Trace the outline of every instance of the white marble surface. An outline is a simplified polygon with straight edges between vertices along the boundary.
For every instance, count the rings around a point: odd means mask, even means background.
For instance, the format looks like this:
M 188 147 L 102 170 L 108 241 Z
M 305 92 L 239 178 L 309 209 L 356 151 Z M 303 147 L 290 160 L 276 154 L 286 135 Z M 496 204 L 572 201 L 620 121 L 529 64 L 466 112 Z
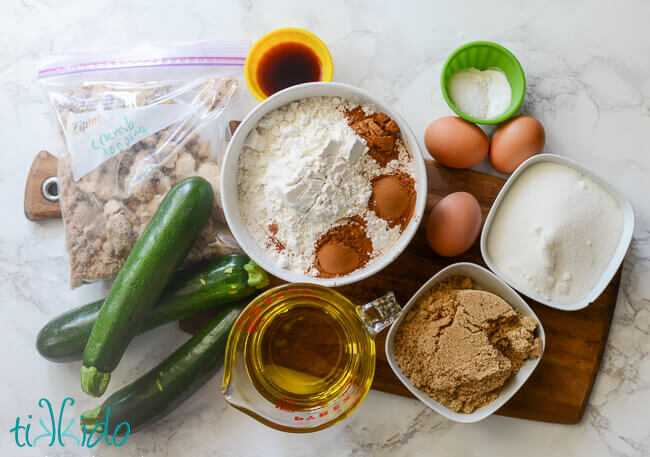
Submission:
M 650 4 L 645 0 L 618 2 L 604 1 L 466 2 L 310 1 L 249 0 L 233 1 L 76 1 L 3 0 L 0 18 L 0 133 L 5 140 L 2 152 L 0 221 L 0 356 L 0 455 L 5 456 L 136 456 L 375 455 L 379 456 L 444 455 L 544 456 L 549 455 L 650 455 L 650 354 L 650 34 Z M 633 243 L 625 262 L 623 281 L 604 361 L 582 423 L 574 426 L 554 425 L 494 416 L 472 426 L 447 421 L 416 401 L 376 392 L 345 422 L 315 435 L 295 436 L 272 431 L 223 404 L 219 376 L 165 420 L 131 437 L 122 448 L 17 448 L 8 432 L 17 417 L 38 412 L 37 402 L 43 395 L 58 402 L 69 395 L 79 402 L 65 414 L 71 416 L 97 404 L 79 389 L 79 363 L 56 365 L 40 359 L 33 346 L 39 327 L 54 315 L 104 294 L 102 284 L 69 291 L 61 221 L 30 223 L 23 217 L 22 202 L 26 174 L 36 151 L 61 147 L 35 78 L 39 56 L 53 50 L 128 45 L 133 42 L 233 38 L 255 39 L 272 29 L 293 24 L 317 32 L 331 48 L 335 64 L 335 80 L 359 85 L 386 99 L 400 111 L 420 138 L 428 122 L 447 111 L 437 82 L 442 61 L 458 45 L 477 38 L 497 41 L 514 51 L 526 71 L 528 88 L 524 109 L 539 118 L 547 129 L 547 150 L 574 158 L 610 181 L 631 200 L 638 219 Z M 160 360 L 187 337 L 172 324 L 135 341 L 115 375 L 110 388 L 121 386 Z M 240 109 L 254 105 L 250 98 Z

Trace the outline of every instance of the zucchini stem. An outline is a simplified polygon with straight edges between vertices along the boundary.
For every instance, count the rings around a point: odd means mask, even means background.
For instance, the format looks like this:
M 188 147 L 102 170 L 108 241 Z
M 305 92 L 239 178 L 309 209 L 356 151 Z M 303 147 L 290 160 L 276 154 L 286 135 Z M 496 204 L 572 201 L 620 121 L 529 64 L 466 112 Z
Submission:
M 95 408 L 87 411 L 83 413 L 80 419 L 80 423 L 83 431 L 85 425 L 85 430 L 87 433 L 93 430 L 100 422 L 100 415 L 101 405 L 99 405 Z M 103 431 L 103 427 L 99 427 L 96 431 L 101 433 Z
M 247 282 L 249 286 L 257 289 L 261 289 L 267 287 L 270 283 L 267 273 L 252 260 L 245 264 L 243 268 L 248 274 L 248 278 Z
M 81 387 L 84 392 L 92 396 L 99 397 L 104 394 L 109 383 L 111 376 L 110 372 L 107 373 L 99 372 L 96 367 L 92 366 L 90 367 L 82 366 L 81 371 Z

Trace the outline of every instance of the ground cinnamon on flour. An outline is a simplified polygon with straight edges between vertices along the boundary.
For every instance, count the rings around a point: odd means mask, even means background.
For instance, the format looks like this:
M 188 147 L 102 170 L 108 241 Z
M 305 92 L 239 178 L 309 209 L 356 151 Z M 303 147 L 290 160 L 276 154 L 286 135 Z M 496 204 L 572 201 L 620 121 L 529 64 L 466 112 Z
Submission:
M 316 244 L 316 257 L 315 266 L 318 272 L 318 277 L 333 277 L 350 272 L 362 267 L 369 261 L 373 249 L 372 242 L 366 232 L 366 220 L 356 215 L 343 224 L 331 228 L 322 236 L 318 240 Z
M 373 211 L 381 218 L 387 221 L 390 228 L 397 226 L 403 231 L 409 223 L 415 207 L 416 196 L 415 185 L 415 180 L 409 175 L 405 173 L 395 173 L 397 174 L 381 175 L 373 178 L 372 183 L 373 192 L 368 204 L 369 210 Z
M 399 150 L 396 146 L 400 130 L 396 122 L 383 112 L 366 114 L 361 107 L 345 112 L 350 126 L 362 139 L 366 140 L 369 151 L 369 155 L 383 167 L 387 165 L 390 161 L 397 159 L 399 155 Z
M 267 243 L 267 247 L 273 247 L 275 250 L 280 251 L 284 250 L 287 246 L 277 238 L 278 228 L 277 222 L 275 221 L 268 225 L 267 229 L 270 235 Z
M 469 278 L 454 276 L 437 284 L 421 298 L 409 312 L 397 333 L 394 347 L 396 360 L 401 369 L 414 385 L 454 412 L 469 413 L 493 401 L 507 380 L 515 374 L 528 358 L 538 358 L 542 352 L 542 340 L 533 335 L 538 323 L 531 317 L 521 315 L 500 297 L 488 292 L 472 289 L 472 283 Z

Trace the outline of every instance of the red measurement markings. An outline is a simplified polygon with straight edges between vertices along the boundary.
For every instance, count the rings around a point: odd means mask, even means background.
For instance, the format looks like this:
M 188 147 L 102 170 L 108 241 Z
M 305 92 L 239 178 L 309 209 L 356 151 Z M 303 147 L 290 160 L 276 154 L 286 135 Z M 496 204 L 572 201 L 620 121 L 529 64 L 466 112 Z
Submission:
M 272 297 L 268 297 L 261 303 L 254 308 L 248 309 L 240 316 L 235 325 L 237 329 L 246 331 L 248 333 L 253 333 L 257 331 L 257 327 L 261 318 L 261 313 L 264 309 L 273 304 L 274 300 Z
M 242 314 L 234 326 L 239 330 L 243 330 L 250 334 L 253 333 L 257 330 L 257 326 L 261 318 L 261 313 L 264 307 L 256 307 L 256 308 L 249 310 L 244 314 Z
M 315 417 L 316 412 L 306 417 L 298 416 L 294 416 L 294 421 L 309 421 L 322 418 L 328 415 L 330 411 L 334 413 L 340 410 L 344 405 L 352 404 L 360 397 L 361 393 L 356 384 L 356 383 L 351 380 L 351 376 L 349 376 L 347 381 L 349 387 L 345 394 L 345 397 L 331 407 L 331 409 L 324 409 L 317 414 L 318 417 Z M 285 410 L 289 412 L 296 412 L 294 411 Z M 277 404 L 275 408 L 280 408 Z M 324 408 L 324 404 L 319 407 Z
M 296 416 L 294 417 L 294 421 L 309 421 L 318 419 L 323 417 L 327 415 L 328 411 L 327 410 L 321 412 L 317 414 L 317 418 L 312 414 L 305 418 L 305 417 Z
M 276 409 L 280 409 L 284 411 L 291 412 L 295 412 L 295 409 L 294 402 L 291 400 L 283 397 L 279 400 L 277 404 L 275 405 Z
M 258 324 L 261 319 L 261 315 L 262 309 L 260 306 L 260 308 L 256 308 L 253 312 L 253 317 L 247 329 L 246 328 L 247 333 L 254 333 L 257 329 Z

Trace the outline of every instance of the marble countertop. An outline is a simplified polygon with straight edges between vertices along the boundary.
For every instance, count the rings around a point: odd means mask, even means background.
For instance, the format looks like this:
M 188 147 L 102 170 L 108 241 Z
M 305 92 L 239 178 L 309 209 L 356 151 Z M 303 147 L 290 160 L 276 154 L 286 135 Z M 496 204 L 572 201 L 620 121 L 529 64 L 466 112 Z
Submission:
M 643 1 L 508 2 L 411 2 L 329 0 L 325 5 L 314 2 L 269 0 L 211 1 L 79 1 L 5 0 L 0 18 L 0 133 L 6 141 L 2 153 L 0 210 L 6 216 L 0 224 L 0 357 L 0 455 L 23 456 L 274 456 L 331 455 L 347 456 L 484 455 L 516 456 L 579 455 L 602 456 L 650 455 L 650 429 L 648 418 L 650 387 L 650 76 L 650 3 Z M 44 396 L 59 404 L 68 395 L 78 401 L 65 412 L 72 417 L 98 403 L 82 394 L 79 385 L 79 363 L 56 365 L 41 359 L 34 348 L 35 336 L 42 325 L 53 316 L 104 294 L 107 286 L 98 283 L 70 291 L 61 221 L 31 223 L 23 215 L 24 180 L 37 151 L 62 147 L 35 77 L 39 56 L 55 50 L 118 46 L 144 41 L 160 42 L 205 39 L 254 39 L 281 26 L 298 26 L 314 31 L 329 45 L 335 62 L 334 80 L 362 86 L 395 106 L 421 139 L 430 120 L 450 112 L 441 97 L 438 82 L 442 62 L 456 46 L 475 39 L 495 40 L 512 50 L 525 68 L 528 88 L 523 110 L 542 120 L 547 132 L 547 151 L 574 158 L 621 190 L 632 201 L 637 221 L 633 242 L 625 261 L 622 284 L 603 364 L 582 422 L 572 427 L 493 416 L 478 424 L 466 425 L 449 422 L 417 401 L 373 391 L 349 420 L 315 435 L 293 436 L 268 429 L 226 405 L 220 395 L 220 375 L 169 416 L 143 432 L 131 436 L 123 447 L 48 447 L 44 440 L 35 448 L 17 448 L 10 430 L 18 417 L 39 413 L 38 400 Z M 172 323 L 135 340 L 110 384 L 120 387 L 162 359 L 187 337 Z M 250 97 L 236 108 L 242 114 L 256 103 Z

